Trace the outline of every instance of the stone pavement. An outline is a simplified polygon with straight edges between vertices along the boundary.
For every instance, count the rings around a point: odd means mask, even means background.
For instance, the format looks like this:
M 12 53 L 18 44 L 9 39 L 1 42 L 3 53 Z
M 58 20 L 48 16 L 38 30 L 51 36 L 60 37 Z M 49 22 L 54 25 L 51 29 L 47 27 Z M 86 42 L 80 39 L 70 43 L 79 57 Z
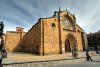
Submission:
M 58 59 L 69 58 L 73 58 L 72 53 L 70 52 L 68 52 L 64 54 L 59 54 L 51 55 L 41 56 L 34 54 L 27 53 L 19 52 L 8 52 L 8 56 L 9 56 L 11 61 L 20 61 L 33 60 L 41 60 L 54 59 Z M 86 53 L 85 55 L 86 52 L 78 52 L 78 57 L 86 57 Z M 90 55 L 97 55 L 95 51 L 90 51 L 90 53 L 89 51 Z
M 86 54 L 85 53 L 87 52 L 78 52 L 78 57 L 76 58 L 72 57 L 72 53 L 59 54 L 53 55 L 43 56 L 39 56 L 35 54 L 32 54 L 20 52 L 13 52 L 15 53 L 11 52 L 8 52 L 8 57 L 4 59 L 3 59 L 2 63 L 3 67 L 48 67 L 52 66 L 50 67 L 54 66 L 54 67 L 58 65 L 58 67 L 60 67 L 61 66 L 62 67 L 61 65 L 65 66 L 68 65 L 72 64 L 73 65 L 77 63 L 87 62 L 86 61 Z M 95 53 L 97 52 L 93 51 L 91 51 L 89 52 L 91 57 L 92 57 L 93 60 L 99 58 L 100 58 L 100 56 Z
M 37 64 L 33 65 L 33 63 L 31 63 L 27 65 L 27 63 L 23 64 L 18 64 L 4 65 L 5 66 L 0 65 L 0 67 L 100 67 L 100 55 L 96 60 L 84 62 L 80 63 L 78 63 L 72 64 L 74 63 L 70 64 L 63 64 L 57 65 L 53 65 L 53 63 L 49 63 L 49 65 L 46 65 L 46 63 L 42 63 L 42 64 L 43 65 L 38 65 L 41 64 L 41 61 L 39 64 L 37 61 Z M 62 63 L 58 61 L 56 61 L 59 63 Z M 92 59 L 93 59 L 93 58 L 92 57 Z M 70 61 L 70 60 L 69 59 L 69 61 Z
M 54 66 L 47 66 L 50 67 L 100 67 L 100 58 L 92 61 L 83 62 L 83 63 L 71 64 L 60 65 Z
M 73 64 L 60 65 L 52 66 L 46 66 L 49 67 L 100 67 L 100 59 L 95 59 L 97 60 L 91 61 L 93 62 L 89 61 L 81 63 Z M 0 67 L 3 67 L 1 64 Z M 42 65 L 41 67 L 43 67 Z

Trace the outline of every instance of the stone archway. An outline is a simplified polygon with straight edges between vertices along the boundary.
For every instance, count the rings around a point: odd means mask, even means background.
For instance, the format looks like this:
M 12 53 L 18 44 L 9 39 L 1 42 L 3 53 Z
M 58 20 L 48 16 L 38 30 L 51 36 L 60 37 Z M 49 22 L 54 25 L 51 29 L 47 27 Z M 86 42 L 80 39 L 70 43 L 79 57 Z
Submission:
M 65 53 L 66 52 L 68 52 L 73 50 L 74 48 L 74 44 L 77 44 L 77 41 L 74 35 L 72 34 L 68 34 L 65 41 L 66 42 L 67 39 L 69 43 L 69 47 L 67 44 L 67 47 L 65 43 Z

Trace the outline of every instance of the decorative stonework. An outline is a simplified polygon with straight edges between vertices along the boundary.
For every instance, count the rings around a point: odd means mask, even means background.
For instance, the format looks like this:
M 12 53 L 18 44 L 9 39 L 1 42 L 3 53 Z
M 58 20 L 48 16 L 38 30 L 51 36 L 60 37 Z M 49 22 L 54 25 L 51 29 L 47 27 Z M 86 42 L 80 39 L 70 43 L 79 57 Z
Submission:
M 67 29 L 71 28 L 70 27 L 70 24 L 68 20 L 64 19 L 63 22 L 64 27 Z

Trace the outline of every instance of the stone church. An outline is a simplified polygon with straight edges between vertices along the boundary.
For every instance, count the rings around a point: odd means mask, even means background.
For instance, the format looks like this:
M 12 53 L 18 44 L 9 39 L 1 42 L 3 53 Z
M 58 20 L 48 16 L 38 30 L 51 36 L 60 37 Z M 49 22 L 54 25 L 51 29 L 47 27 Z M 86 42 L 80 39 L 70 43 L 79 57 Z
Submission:
M 40 18 L 36 24 L 32 26 L 32 27 L 27 33 L 22 30 L 25 28 L 17 27 L 16 28 L 16 32 L 12 31 L 8 31 L 6 32 L 5 45 L 5 49 L 8 51 L 19 51 L 24 52 L 37 53 L 42 56 L 42 55 L 57 54 L 61 54 L 67 52 L 71 52 L 74 47 L 74 44 L 76 44 L 79 52 L 80 51 L 87 50 L 88 48 L 87 43 L 88 45 L 87 41 L 87 37 L 86 34 L 82 28 L 78 25 L 77 25 L 75 16 L 74 14 L 72 15 L 68 10 L 64 11 L 61 11 L 60 7 L 59 10 L 60 11 L 55 11 L 53 16 L 52 17 L 44 18 Z

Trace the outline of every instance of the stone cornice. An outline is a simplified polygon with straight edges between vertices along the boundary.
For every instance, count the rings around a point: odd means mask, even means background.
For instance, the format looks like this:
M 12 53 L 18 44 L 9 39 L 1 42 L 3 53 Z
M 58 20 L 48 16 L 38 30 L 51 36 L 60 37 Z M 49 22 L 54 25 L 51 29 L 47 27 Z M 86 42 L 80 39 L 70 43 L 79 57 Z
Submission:
M 63 30 L 75 32 L 77 31 L 67 29 L 63 28 Z

